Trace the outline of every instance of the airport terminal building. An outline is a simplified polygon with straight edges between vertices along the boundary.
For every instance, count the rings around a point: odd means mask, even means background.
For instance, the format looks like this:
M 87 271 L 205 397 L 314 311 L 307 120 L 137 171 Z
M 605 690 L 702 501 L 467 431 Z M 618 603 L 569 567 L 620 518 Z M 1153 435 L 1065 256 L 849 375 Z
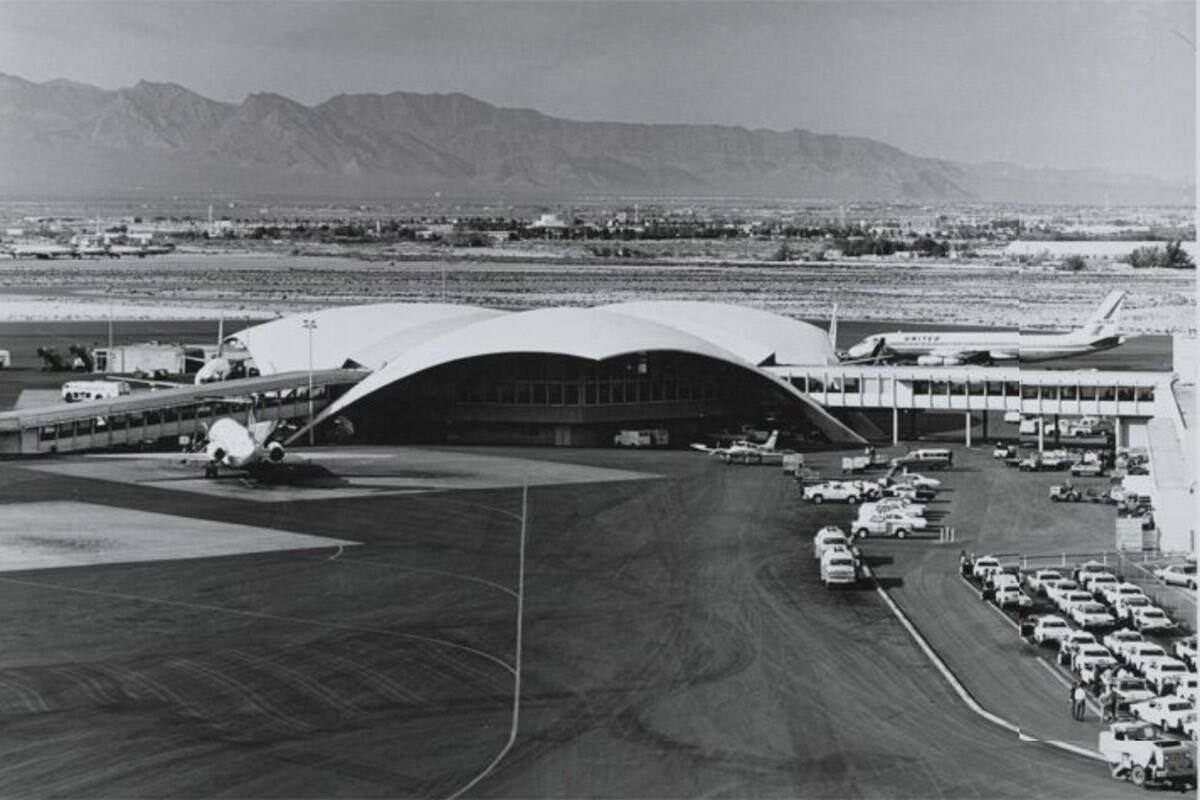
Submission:
M 548 308 L 516 312 L 449 304 L 386 304 L 329 308 L 298 317 L 288 317 L 243 330 L 236 336 L 264 375 L 309 369 L 361 369 L 370 373 L 324 409 L 315 424 L 339 414 L 349 416 L 357 430 L 372 441 L 427 441 L 594 446 L 610 444 L 615 429 L 644 426 L 666 427 L 676 439 L 744 420 L 771 416 L 809 443 L 862 442 L 861 437 L 795 386 L 767 368 L 784 364 L 826 365 L 838 362 L 827 333 L 819 327 L 764 311 L 716 303 L 655 301 L 582 308 Z M 311 365 L 306 337 L 311 333 Z

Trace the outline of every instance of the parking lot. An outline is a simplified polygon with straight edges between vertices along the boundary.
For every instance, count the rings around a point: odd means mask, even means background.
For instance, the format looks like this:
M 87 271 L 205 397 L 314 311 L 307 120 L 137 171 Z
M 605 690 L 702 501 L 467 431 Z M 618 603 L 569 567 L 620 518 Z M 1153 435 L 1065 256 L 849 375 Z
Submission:
M 1050 500 L 1050 486 L 1064 482 L 1067 472 L 1020 471 L 993 457 L 990 443 L 973 448 L 953 447 L 954 465 L 952 469 L 925 473 L 943 482 L 936 496 L 925 504 L 930 529 L 906 542 L 891 538 L 869 538 L 855 543 L 881 583 L 973 697 L 985 708 L 1011 721 L 1030 736 L 1095 751 L 1101 726 L 1100 707 L 1092 695 L 1084 721 L 1072 720 L 1068 696 L 1075 676 L 1068 665 L 1057 664 L 1057 649 L 1033 645 L 1020 637 L 1018 612 L 981 599 L 980 585 L 961 578 L 959 564 L 960 551 L 977 558 L 994 552 L 1020 575 L 1022 592 L 1030 597 L 1029 615 L 1057 611 L 1044 596 L 1029 592 L 1023 577 L 1035 569 L 1064 565 L 1066 570 L 1091 558 L 1108 561 L 1123 579 L 1134 581 L 1181 626 L 1168 636 L 1146 636 L 1170 652 L 1176 640 L 1194 629 L 1194 617 L 1174 610 L 1194 604 L 1194 591 L 1162 585 L 1150 572 L 1162 562 L 1118 556 L 1115 552 L 1114 506 L 1095 503 L 1061 503 Z M 846 506 L 827 506 L 828 524 L 842 524 L 848 532 L 857 513 Z M 809 457 L 808 465 L 823 476 L 837 477 L 839 458 Z M 1107 492 L 1109 478 L 1071 478 L 1073 485 Z M 954 541 L 945 541 L 947 529 L 953 529 Z M 864 479 L 878 478 L 879 473 L 866 473 Z

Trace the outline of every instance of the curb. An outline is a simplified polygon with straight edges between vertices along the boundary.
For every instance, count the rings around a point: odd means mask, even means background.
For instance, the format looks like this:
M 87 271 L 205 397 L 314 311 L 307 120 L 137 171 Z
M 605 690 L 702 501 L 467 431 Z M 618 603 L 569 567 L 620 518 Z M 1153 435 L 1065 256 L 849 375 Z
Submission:
M 1038 739 L 1021 732 L 1020 727 L 983 708 L 975 699 L 928 643 L 908 617 L 882 587 L 871 569 L 864 566 L 864 571 L 874 584 L 877 593 L 925 655 L 939 671 L 950 686 L 969 709 L 986 720 L 1018 735 L 1019 740 L 1045 744 L 1072 754 L 1103 762 L 1103 757 L 1097 752 L 1062 741 Z

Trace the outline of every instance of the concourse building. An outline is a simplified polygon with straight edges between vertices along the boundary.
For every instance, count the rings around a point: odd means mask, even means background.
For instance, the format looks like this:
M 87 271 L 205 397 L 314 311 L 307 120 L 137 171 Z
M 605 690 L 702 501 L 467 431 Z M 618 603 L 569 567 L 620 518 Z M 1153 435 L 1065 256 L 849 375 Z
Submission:
M 768 416 L 797 437 L 796 444 L 863 443 L 864 439 L 791 382 L 770 369 L 782 365 L 833 365 L 838 361 L 827 333 L 816 326 L 760 310 L 715 303 L 650 301 L 581 308 L 548 308 L 513 312 L 450 304 L 386 304 L 330 308 L 245 329 L 234 336 L 264 375 L 304 370 L 363 369 L 365 377 L 327 404 L 313 425 L 340 414 L 348 417 L 362 437 L 372 441 L 462 442 L 596 446 L 610 444 L 615 431 L 626 428 L 666 428 L 674 440 Z

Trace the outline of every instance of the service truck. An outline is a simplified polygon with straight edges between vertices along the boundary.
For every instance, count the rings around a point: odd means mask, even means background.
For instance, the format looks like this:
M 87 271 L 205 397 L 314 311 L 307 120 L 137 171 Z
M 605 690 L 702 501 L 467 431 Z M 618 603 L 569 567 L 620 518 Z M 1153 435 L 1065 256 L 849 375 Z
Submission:
M 1167 785 L 1181 790 L 1196 786 L 1195 755 L 1192 744 L 1164 737 L 1151 725 L 1144 722 L 1125 721 L 1113 723 L 1100 733 L 1098 751 L 1109 765 L 1113 777 L 1130 781 L 1138 786 Z
M 67 403 L 117 398 L 130 393 L 129 383 L 122 381 L 113 381 L 97 380 L 95 381 L 69 381 L 63 384 L 61 391 L 62 397 Z
M 614 446 L 621 447 L 644 448 L 649 447 L 665 447 L 669 445 L 669 432 L 664 429 L 655 429 L 633 430 L 619 430 L 614 437 Z

